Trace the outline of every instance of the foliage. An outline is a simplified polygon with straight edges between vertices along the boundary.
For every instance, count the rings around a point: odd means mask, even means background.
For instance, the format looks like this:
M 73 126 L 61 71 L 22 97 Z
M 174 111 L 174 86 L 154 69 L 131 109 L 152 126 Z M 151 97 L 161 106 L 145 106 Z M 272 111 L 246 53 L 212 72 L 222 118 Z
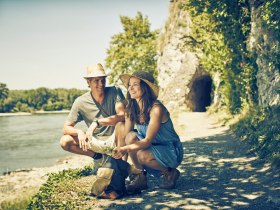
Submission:
M 192 18 L 191 34 L 184 35 L 185 47 L 197 53 L 201 67 L 212 75 L 218 73 L 222 81 L 219 90 L 222 96 L 222 103 L 233 115 L 250 106 L 250 112 L 238 123 L 234 126 L 234 130 L 240 138 L 252 144 L 252 152 L 258 153 L 260 157 L 271 161 L 278 166 L 280 165 L 279 137 L 279 108 L 274 107 L 263 109 L 258 107 L 258 102 L 257 75 L 258 67 L 256 63 L 256 58 L 263 59 L 267 64 L 267 68 L 273 72 L 275 69 L 279 71 L 279 37 L 280 2 L 276 0 L 268 1 L 255 1 L 243 0 L 223 1 L 207 0 L 203 1 L 199 0 L 186 0 L 184 4 L 178 5 L 182 9 L 188 10 Z M 266 34 L 255 34 L 254 38 L 260 44 L 255 47 L 261 49 L 251 49 L 247 46 L 250 40 L 252 9 L 253 5 L 255 10 L 260 10 L 261 17 L 261 21 L 254 24 L 264 24 L 257 30 L 265 30 Z
M 2 83 L 0 83 L 0 101 L 6 99 L 8 97 L 9 93 L 9 89 L 8 89 L 6 84 Z
M 46 88 L 45 88 L 41 87 L 43 88 L 34 89 L 30 90 L 26 96 L 25 99 L 27 103 L 28 106 L 33 107 L 37 110 L 41 108 L 43 105 L 47 103 L 48 99 L 52 97 L 51 94 L 51 92 Z
M 138 12 L 135 18 L 130 18 L 126 16 L 121 16 L 120 18 L 124 31 L 120 33 L 113 36 L 110 45 L 109 49 L 107 50 L 106 67 L 111 69 L 110 76 L 111 74 L 110 83 L 117 83 L 120 74 L 125 73 L 130 73 L 136 70 L 144 70 L 152 72 L 156 77 L 156 71 L 155 73 L 156 65 L 156 38 L 158 34 L 158 31 L 150 31 L 150 24 L 147 17 L 144 18 L 140 12 Z
M 268 66 L 270 69 L 274 67 L 279 71 L 280 67 L 280 52 L 279 48 L 280 36 L 280 31 L 279 27 L 280 23 L 280 1 L 278 0 L 272 0 L 268 1 L 260 1 L 259 9 L 260 9 L 262 14 L 261 17 L 266 27 L 268 28 L 270 37 L 273 37 L 269 41 L 270 46 L 265 46 L 265 49 L 260 49 L 265 52 L 262 52 L 266 58 L 270 58 L 268 59 L 269 61 Z
M 266 109 L 258 107 L 250 108 L 248 114 L 236 124 L 232 126 L 233 130 L 240 139 L 249 143 L 252 147 L 251 152 L 256 152 L 260 157 L 264 159 L 269 160 L 275 165 L 279 167 L 280 165 L 280 120 L 279 122 L 280 114 L 280 107 L 267 108 Z
M 39 191 L 32 199 L 27 208 L 28 209 L 65 209 L 73 209 L 79 206 L 78 201 L 80 200 L 74 201 L 69 200 L 63 196 L 59 196 L 61 192 L 71 189 L 73 189 L 75 180 L 81 177 L 90 175 L 92 168 L 88 166 L 82 169 L 74 169 L 64 170 L 58 173 L 54 173 L 50 174 L 48 179 L 46 183 L 42 185 Z M 78 192 L 80 190 L 76 189 L 74 190 Z
M 15 203 L 15 201 L 11 202 L 7 201 L 2 202 L 0 206 L 0 209 L 7 210 L 19 210 L 26 209 L 26 208 L 28 205 L 30 201 L 30 199 L 25 199 L 27 200 L 22 200 L 18 201 L 18 199 Z
M 262 10 L 262 18 L 265 22 L 269 29 L 271 29 L 276 32 L 278 32 L 277 35 L 278 41 L 280 37 L 279 27 L 280 23 L 280 4 L 279 0 L 271 0 L 269 1 L 261 1 L 261 3 L 260 7 Z
M 249 2 L 246 0 L 224 1 L 219 1 L 209 0 L 205 1 L 193 0 L 188 0 L 185 5 L 185 9 L 189 10 L 193 21 L 193 25 L 191 37 L 196 42 L 192 43 L 186 38 L 186 44 L 192 46 L 193 49 L 201 53 L 200 62 L 205 70 L 211 73 L 218 72 L 221 77 L 223 86 L 222 89 L 223 101 L 231 113 L 237 113 L 244 105 L 257 104 L 257 94 L 256 75 L 257 67 L 255 59 L 247 49 L 247 43 L 250 32 L 250 13 Z
M 8 97 L 9 93 L 9 89 L 7 88 L 6 84 L 2 83 L 0 83 L 0 111 L 5 107 L 4 102 Z
M 31 200 L 31 197 L 35 195 L 38 190 L 38 188 L 36 187 L 29 189 L 20 195 L 17 196 L 17 197 L 10 200 L 5 200 L 0 203 L 0 209 L 7 210 L 19 210 L 26 209 L 29 204 Z
M 86 92 L 85 90 L 71 89 L 62 89 L 64 88 L 52 89 L 45 88 L 40 88 L 28 90 L 9 90 L 9 96 L 2 101 L 2 103 L 0 99 L 0 112 L 32 112 L 37 110 L 52 111 L 67 109 L 70 109 L 75 99 L 79 96 Z

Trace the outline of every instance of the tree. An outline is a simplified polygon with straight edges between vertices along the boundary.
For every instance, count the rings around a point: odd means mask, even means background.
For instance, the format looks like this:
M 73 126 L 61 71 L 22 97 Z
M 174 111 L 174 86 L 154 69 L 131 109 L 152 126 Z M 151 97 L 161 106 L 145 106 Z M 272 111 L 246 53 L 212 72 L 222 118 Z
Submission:
M 6 85 L 7 84 L 1 83 L 0 83 L 0 100 L 2 100 L 2 101 L 6 99 L 6 97 L 7 99 L 9 94 L 9 90 Z
M 0 84 L 0 112 L 5 112 L 5 108 L 4 103 L 7 98 L 8 98 L 9 94 L 9 90 L 6 85 L 7 84 L 1 83 Z
M 138 12 L 135 18 L 130 18 L 126 16 L 120 16 L 121 23 L 123 27 L 124 31 L 120 33 L 113 36 L 110 45 L 109 49 L 107 50 L 106 67 L 111 70 L 109 82 L 114 83 L 118 80 L 119 75 L 123 73 L 131 73 L 136 70 L 143 70 L 151 72 L 156 76 L 157 75 L 155 71 L 156 67 L 156 39 L 159 32 L 158 30 L 150 31 L 150 24 L 147 17 L 143 18 L 142 14 Z
M 32 107 L 37 110 L 41 109 L 44 104 L 46 104 L 51 96 L 50 90 L 48 88 L 40 87 L 42 88 L 33 89 L 28 91 L 27 94 L 27 102 L 30 107 Z

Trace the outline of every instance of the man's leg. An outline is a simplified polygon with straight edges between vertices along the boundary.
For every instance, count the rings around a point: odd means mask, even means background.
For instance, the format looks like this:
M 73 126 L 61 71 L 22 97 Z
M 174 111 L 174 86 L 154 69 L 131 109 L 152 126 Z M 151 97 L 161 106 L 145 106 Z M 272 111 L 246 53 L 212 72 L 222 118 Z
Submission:
M 70 135 L 63 135 L 61 139 L 60 140 L 60 146 L 65 150 L 69 152 L 77 154 L 84 155 L 91 157 L 95 157 L 94 156 L 96 153 L 90 150 L 84 151 L 79 146 L 79 142 L 77 138 Z

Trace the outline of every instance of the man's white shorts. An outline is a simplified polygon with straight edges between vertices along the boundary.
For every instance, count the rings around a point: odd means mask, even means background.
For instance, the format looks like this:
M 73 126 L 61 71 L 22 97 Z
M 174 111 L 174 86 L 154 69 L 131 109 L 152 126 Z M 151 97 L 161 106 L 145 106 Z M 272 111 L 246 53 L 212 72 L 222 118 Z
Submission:
M 113 151 L 116 147 L 115 138 L 115 132 L 110 136 L 94 136 L 92 137 L 92 141 L 90 145 L 91 146 L 90 150 L 91 150 L 98 153 L 110 155 L 111 156 Z

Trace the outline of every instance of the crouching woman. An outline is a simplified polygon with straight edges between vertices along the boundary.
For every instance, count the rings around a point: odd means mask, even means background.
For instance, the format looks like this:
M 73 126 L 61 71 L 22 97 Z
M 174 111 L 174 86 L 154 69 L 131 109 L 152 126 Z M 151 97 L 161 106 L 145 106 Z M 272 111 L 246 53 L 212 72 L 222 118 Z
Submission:
M 166 189 L 170 189 L 174 188 L 180 175 L 180 171 L 176 169 L 183 159 L 183 148 L 179 137 L 174 129 L 173 124 L 168 111 L 164 105 L 159 101 L 157 99 L 159 90 L 152 75 L 148 72 L 136 71 L 132 75 L 126 74 L 121 75 L 120 78 L 128 90 L 127 97 L 128 102 L 126 110 L 125 127 L 125 131 L 126 135 L 125 140 L 126 145 L 119 148 L 114 157 L 119 158 L 128 153 L 135 167 L 141 170 L 142 172 L 138 174 L 133 182 L 127 186 L 127 191 L 133 192 L 149 188 L 147 185 L 146 171 L 163 175 L 163 181 L 160 187 Z M 136 123 L 137 131 L 133 130 Z

